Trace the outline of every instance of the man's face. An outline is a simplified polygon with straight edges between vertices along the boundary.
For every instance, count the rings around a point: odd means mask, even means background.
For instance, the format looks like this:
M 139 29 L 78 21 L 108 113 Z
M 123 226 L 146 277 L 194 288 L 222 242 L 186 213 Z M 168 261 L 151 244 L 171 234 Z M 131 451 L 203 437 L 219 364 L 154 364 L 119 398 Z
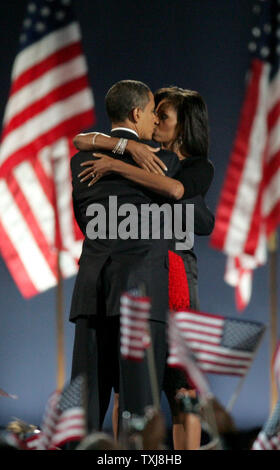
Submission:
M 140 117 L 138 122 L 137 125 L 138 132 L 141 139 L 151 140 L 155 127 L 158 123 L 158 119 L 155 112 L 155 104 L 153 95 L 150 91 L 149 94 L 149 101 L 145 107 L 144 110 L 140 110 Z

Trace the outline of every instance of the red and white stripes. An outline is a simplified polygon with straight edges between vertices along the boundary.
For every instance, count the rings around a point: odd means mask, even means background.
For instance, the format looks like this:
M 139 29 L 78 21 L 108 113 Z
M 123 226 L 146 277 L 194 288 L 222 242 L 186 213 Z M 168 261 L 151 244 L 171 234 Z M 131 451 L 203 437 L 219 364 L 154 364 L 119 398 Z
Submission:
M 121 315 L 120 319 L 121 345 L 121 354 L 123 358 L 139 361 L 143 359 L 145 350 L 150 346 L 150 335 L 148 327 L 148 323 L 150 308 L 151 306 L 149 298 L 138 295 L 134 295 L 129 293 L 124 293 L 121 297 L 120 304 L 120 311 Z
M 80 255 L 82 236 L 75 222 L 72 205 L 72 191 L 69 160 L 74 151 L 71 140 L 76 133 L 93 125 L 94 100 L 88 83 L 86 62 L 81 49 L 81 37 L 79 27 L 75 21 L 66 26 L 50 33 L 24 49 L 17 55 L 12 72 L 12 84 L 4 118 L 4 125 L 0 150 L 0 220 L 1 252 L 16 283 L 24 297 L 30 297 L 57 284 L 57 249 L 61 250 L 61 270 L 64 277 L 74 275 L 77 270 L 77 261 Z
M 252 270 L 266 262 L 266 244 L 265 237 L 269 236 L 276 228 L 280 219 L 280 175 L 279 102 L 279 90 L 276 94 L 276 85 L 279 81 L 279 77 L 271 84 L 269 80 L 270 68 L 269 64 L 256 59 L 252 63 L 250 77 L 241 114 L 240 122 L 235 142 L 217 210 L 215 227 L 211 239 L 212 246 L 224 252 L 229 257 L 225 277 L 226 282 L 237 287 L 236 297 L 238 309 L 243 309 L 248 303 L 251 293 Z

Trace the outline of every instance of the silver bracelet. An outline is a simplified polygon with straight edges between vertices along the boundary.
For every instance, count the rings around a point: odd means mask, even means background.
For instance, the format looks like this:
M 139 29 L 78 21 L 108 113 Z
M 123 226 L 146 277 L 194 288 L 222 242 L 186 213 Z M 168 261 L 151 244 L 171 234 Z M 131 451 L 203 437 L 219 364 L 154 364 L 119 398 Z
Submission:
M 123 141 L 125 141 L 125 139 L 120 138 L 117 143 L 113 150 L 111 151 L 115 154 L 122 154 L 123 152 Z
M 122 138 L 121 137 L 112 151 L 112 153 L 122 155 L 124 154 L 128 141 L 128 139 Z

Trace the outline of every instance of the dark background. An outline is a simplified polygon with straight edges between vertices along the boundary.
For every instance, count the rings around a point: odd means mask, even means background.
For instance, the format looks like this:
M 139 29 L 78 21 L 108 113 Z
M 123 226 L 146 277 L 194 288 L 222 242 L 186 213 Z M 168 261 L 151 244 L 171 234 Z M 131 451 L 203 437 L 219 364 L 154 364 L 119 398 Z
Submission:
M 81 25 L 84 49 L 88 62 L 90 80 L 94 94 L 97 119 L 95 129 L 108 131 L 108 123 L 104 110 L 104 96 L 109 87 L 118 80 L 128 78 L 141 80 L 149 84 L 152 90 L 165 85 L 174 85 L 198 90 L 208 104 L 211 139 L 211 158 L 215 166 L 215 178 L 207 197 L 208 206 L 215 211 L 236 130 L 245 87 L 245 78 L 249 62 L 249 56 L 247 46 L 253 24 L 253 0 L 160 0 L 144 0 L 133 2 L 126 0 L 75 0 L 73 4 Z M 28 301 L 23 299 L 16 287 L 2 259 L 0 259 L 1 336 L 0 351 L 0 387 L 11 393 L 17 394 L 19 398 L 15 400 L 0 397 L 0 425 L 6 425 L 14 416 L 31 423 L 40 424 L 48 395 L 56 388 L 56 365 L 55 288 Z M 238 427 L 243 430 L 262 425 L 269 413 L 269 331 L 267 331 L 254 363 L 245 381 L 233 410 L 233 416 Z M 234 300 L 234 290 L 224 283 L 225 256 L 209 247 L 209 238 L 196 239 L 195 250 L 198 256 L 200 300 L 202 311 L 238 317 Z M 9 91 L 11 69 L 16 54 L 19 35 L 27 1 L 22 0 L 0 1 L 1 66 L 0 109 L 1 123 Z M 243 314 L 244 318 L 269 323 L 269 274 L 267 265 L 255 271 L 251 302 Z M 70 302 L 75 278 L 64 281 L 65 311 L 65 332 L 66 380 L 70 375 L 74 326 L 68 322 Z M 223 405 L 228 402 L 238 383 L 238 379 L 213 375 L 209 377 L 214 392 Z M 109 414 L 105 425 L 110 426 Z M 169 414 L 164 400 L 167 419 Z

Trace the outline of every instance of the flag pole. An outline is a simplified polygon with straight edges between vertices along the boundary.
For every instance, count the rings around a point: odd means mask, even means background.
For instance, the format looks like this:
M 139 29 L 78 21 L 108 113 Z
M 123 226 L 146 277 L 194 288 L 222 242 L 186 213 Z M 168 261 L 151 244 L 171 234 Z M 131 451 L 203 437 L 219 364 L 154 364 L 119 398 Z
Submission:
M 253 356 L 250 364 L 245 375 L 241 377 L 236 388 L 236 389 L 230 399 L 227 406 L 226 407 L 226 411 L 230 413 L 237 399 L 246 378 L 255 358 L 261 343 L 263 336 L 265 332 L 265 329 L 264 329 L 258 343 Z
M 277 247 L 278 243 L 277 236 L 277 232 L 272 233 L 268 240 L 269 264 L 269 270 L 270 310 L 270 413 L 272 413 L 276 404 L 278 398 L 278 394 L 276 382 L 273 369 L 273 359 L 277 344 Z
M 147 357 L 149 373 L 152 392 L 154 407 L 158 410 L 160 409 L 159 392 L 157 380 L 156 370 L 154 357 L 154 353 L 152 345 L 152 341 L 151 344 L 147 350 Z M 151 334 L 150 329 L 149 327 L 149 335 L 151 339 Z
M 62 391 L 65 381 L 65 369 L 64 346 L 64 310 L 63 287 L 63 280 L 60 265 L 61 259 L 61 255 L 58 249 L 57 258 L 57 277 L 56 300 L 56 322 L 57 344 L 57 389 Z
M 239 395 L 243 385 L 248 373 L 249 369 L 248 369 L 246 374 L 240 379 L 237 386 L 226 407 L 226 411 L 230 413 Z M 253 358 L 252 361 L 253 363 Z

